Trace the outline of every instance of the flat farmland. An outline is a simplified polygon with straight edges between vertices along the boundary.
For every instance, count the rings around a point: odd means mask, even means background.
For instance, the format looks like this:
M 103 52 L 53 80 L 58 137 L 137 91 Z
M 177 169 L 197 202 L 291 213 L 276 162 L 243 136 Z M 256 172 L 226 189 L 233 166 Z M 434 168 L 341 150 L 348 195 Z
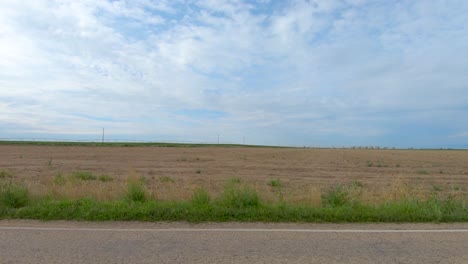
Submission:
M 214 195 L 218 194 L 229 181 L 238 181 L 254 187 L 265 200 L 277 200 L 277 186 L 281 186 L 282 196 L 289 202 L 318 204 L 323 192 L 341 185 L 357 185 L 364 188 L 360 195 L 364 201 L 377 202 L 383 198 L 390 199 L 410 193 L 426 196 L 436 193 L 443 196 L 454 196 L 464 199 L 468 198 L 468 151 L 456 150 L 370 150 L 348 149 L 326 149 L 247 147 L 116 147 L 0 145 L 0 181 L 10 180 L 26 184 L 32 195 L 43 195 L 48 193 L 76 198 L 90 196 L 103 200 L 114 199 L 124 193 L 128 179 L 138 179 L 144 182 L 147 189 L 156 199 L 167 200 L 189 200 L 195 188 L 202 187 Z M 105 176 L 107 180 L 84 181 L 80 182 L 70 180 L 63 184 L 57 184 L 57 176 L 67 180 L 76 172 L 88 172 L 98 176 Z

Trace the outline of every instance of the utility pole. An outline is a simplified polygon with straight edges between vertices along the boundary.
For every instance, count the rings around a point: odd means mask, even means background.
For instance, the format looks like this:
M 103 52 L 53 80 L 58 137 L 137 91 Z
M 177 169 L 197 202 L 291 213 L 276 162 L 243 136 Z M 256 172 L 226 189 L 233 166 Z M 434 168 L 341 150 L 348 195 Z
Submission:
M 217 144 L 221 143 L 220 142 L 220 138 L 219 140 L 220 136 L 218 133 L 217 138 Z
M 103 128 L 102 131 L 102 145 L 104 145 L 105 133 L 105 128 Z
M 243 136 L 243 145 L 245 145 L 245 136 Z

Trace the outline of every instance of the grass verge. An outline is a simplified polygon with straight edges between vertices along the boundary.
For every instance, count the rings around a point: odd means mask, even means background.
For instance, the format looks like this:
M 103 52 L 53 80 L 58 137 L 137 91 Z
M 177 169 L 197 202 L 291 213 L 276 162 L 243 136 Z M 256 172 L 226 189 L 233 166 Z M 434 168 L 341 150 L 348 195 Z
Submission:
M 28 189 L 24 186 L 16 184 L 10 182 L 10 183 L 0 185 L 0 208 L 20 208 L 26 206 L 29 202 L 30 198 L 29 197 L 29 193 Z
M 216 203 L 204 203 L 202 207 L 197 203 L 181 201 L 177 202 L 165 202 L 150 200 L 143 202 L 135 202 L 128 200 L 123 200 L 108 202 L 97 201 L 92 199 L 66 200 L 45 199 L 21 208 L 9 208 L 9 210 L 0 210 L 2 218 L 39 219 L 44 220 L 87 220 L 91 221 L 124 220 L 155 221 L 183 221 L 196 222 L 213 221 L 218 222 L 235 221 L 290 222 L 464 222 L 468 221 L 468 212 L 464 204 L 452 201 L 440 201 L 436 200 L 423 202 L 409 200 L 385 204 L 378 206 L 370 206 L 362 205 L 331 207 L 318 207 L 291 205 L 261 205 L 253 207 L 231 207 Z
M 253 188 L 236 183 L 227 184 L 224 191 L 215 199 L 211 199 L 210 194 L 204 189 L 196 189 L 190 201 L 159 201 L 148 196 L 142 183 L 136 182 L 128 182 L 128 192 L 120 199 L 109 201 L 100 201 L 93 198 L 74 199 L 58 198 L 53 196 L 30 198 L 27 188 L 23 186 L 12 184 L 3 185 L 0 189 L 0 219 L 5 218 L 50 220 L 80 220 L 97 221 L 120 220 L 158 221 L 221 222 L 230 221 L 259 222 L 468 222 L 468 208 L 466 201 L 449 198 L 444 199 L 434 196 L 425 200 L 419 200 L 415 198 L 407 198 L 397 201 L 385 202 L 378 205 L 369 205 L 352 199 L 351 194 L 341 187 L 331 191 L 325 195 L 321 206 L 290 204 L 282 202 L 274 203 L 265 203 Z

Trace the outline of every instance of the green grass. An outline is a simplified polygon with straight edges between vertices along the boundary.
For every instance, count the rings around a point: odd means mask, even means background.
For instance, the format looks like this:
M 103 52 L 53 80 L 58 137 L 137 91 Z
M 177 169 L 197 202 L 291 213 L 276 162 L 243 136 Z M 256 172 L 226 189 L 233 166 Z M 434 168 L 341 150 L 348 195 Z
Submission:
M 274 188 L 275 191 L 278 196 L 278 201 L 279 203 L 283 203 L 284 199 L 284 196 L 282 186 L 283 186 L 280 180 L 278 179 L 272 179 L 271 181 L 270 179 L 269 185 Z
M 72 172 L 72 177 L 73 177 L 80 180 L 84 181 L 88 181 L 97 180 L 98 178 L 97 176 L 90 172 L 74 172 L 73 174 Z
M 194 192 L 192 196 L 192 204 L 196 206 L 206 206 L 210 204 L 211 198 L 210 194 L 204 189 L 202 188 L 197 188 Z
M 238 183 L 234 182 L 229 182 L 225 187 L 221 195 L 218 200 L 218 203 L 226 207 L 233 208 L 237 208 L 256 207 L 260 206 L 261 202 L 259 197 L 256 191 L 247 186 L 242 186 Z
M 242 182 L 241 178 L 237 177 L 231 177 L 228 181 L 229 184 L 240 184 Z
M 364 183 L 363 183 L 359 181 L 354 181 L 351 183 L 351 187 L 356 188 L 363 188 L 365 186 Z
M 132 182 L 128 184 L 128 188 L 126 196 L 127 200 L 133 202 L 145 202 L 147 199 L 147 195 L 144 186 L 141 182 Z
M 175 181 L 174 179 L 168 176 L 161 176 L 159 179 L 161 183 L 174 183 Z
M 69 178 L 76 179 L 82 181 L 93 181 L 98 180 L 102 182 L 108 182 L 113 181 L 112 177 L 108 175 L 100 175 L 98 176 L 90 172 L 78 171 L 71 173 Z M 63 176 L 63 175 L 59 173 L 54 177 L 53 182 L 56 185 L 63 185 L 67 182 L 67 178 Z
M 282 185 L 280 180 L 278 179 L 272 179 L 271 181 L 270 179 L 269 185 L 275 188 L 281 188 Z
M 100 175 L 99 177 L 98 175 L 98 180 L 102 182 L 108 182 L 113 181 L 113 178 L 111 176 L 107 175 Z
M 13 178 L 13 175 L 10 173 L 6 171 L 0 171 L 0 179 L 11 178 Z
M 165 202 L 150 200 L 143 202 L 135 202 L 127 200 L 121 200 L 109 202 L 102 202 L 91 199 L 65 200 L 44 199 L 24 208 L 0 211 L 0 218 L 40 219 L 45 220 L 77 220 L 106 221 L 123 220 L 156 221 L 223 222 L 227 221 L 262 222 L 468 222 L 468 210 L 465 204 L 449 200 L 431 200 L 423 202 L 414 200 L 408 200 L 375 206 L 368 206 L 356 204 L 332 207 L 315 207 L 304 205 L 262 204 L 256 206 L 238 207 L 226 206 L 216 202 L 199 204 L 191 202 Z
M 20 208 L 26 206 L 29 202 L 29 192 L 27 188 L 21 185 L 16 184 L 12 183 L 8 183 L 0 185 L 0 207 L 7 208 Z
M 325 207 L 337 207 L 344 206 L 350 204 L 352 200 L 350 199 L 348 189 L 343 186 L 340 185 L 335 188 L 322 196 L 322 205 Z
M 378 162 L 377 167 L 388 167 L 388 165 L 384 163 L 379 163 Z
M 66 182 L 66 178 L 61 175 L 63 174 L 58 174 L 54 177 L 53 182 L 56 186 L 57 185 L 61 186 L 65 184 Z
M 438 192 L 443 191 L 443 188 L 441 187 L 442 186 L 436 185 L 431 186 L 433 187 L 433 191 Z
M 359 183 L 351 186 L 338 186 L 322 196 L 323 203 L 320 207 L 306 204 L 290 204 L 283 201 L 277 202 L 264 202 L 255 190 L 242 183 L 229 181 L 220 195 L 213 200 L 205 189 L 199 188 L 195 190 L 190 201 L 159 201 L 147 194 L 144 184 L 137 180 L 128 182 L 128 190 L 122 198 L 111 201 L 100 201 L 92 198 L 78 199 L 68 199 L 51 196 L 30 198 L 28 189 L 24 186 L 11 183 L 0 185 L 0 219 L 78 220 L 101 221 L 129 220 L 150 221 L 162 221 L 217 222 L 231 221 L 254 222 L 468 222 L 468 201 L 451 198 L 441 198 L 435 194 L 425 200 L 419 200 L 415 198 L 406 198 L 398 201 L 384 202 L 378 205 L 364 204 L 353 198 L 353 191 L 361 187 Z

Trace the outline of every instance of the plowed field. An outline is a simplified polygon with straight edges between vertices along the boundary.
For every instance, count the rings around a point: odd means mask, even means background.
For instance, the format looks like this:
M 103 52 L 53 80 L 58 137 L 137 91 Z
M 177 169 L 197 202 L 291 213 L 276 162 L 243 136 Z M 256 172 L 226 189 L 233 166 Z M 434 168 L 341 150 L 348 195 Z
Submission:
M 292 200 L 306 199 L 307 193 L 312 191 L 328 189 L 338 185 L 355 183 L 376 190 L 386 190 L 396 182 L 428 192 L 436 192 L 449 194 L 455 192 L 459 195 L 466 196 L 468 192 L 468 151 L 454 150 L 380 150 L 324 149 L 264 148 L 225 147 L 175 147 L 171 148 L 159 147 L 108 147 L 28 146 L 2 145 L 0 149 L 0 171 L 6 172 L 2 180 L 8 175 L 12 180 L 27 183 L 33 193 L 51 191 L 47 188 L 58 174 L 65 175 L 75 172 L 91 172 L 97 175 L 108 175 L 114 180 L 110 183 L 97 182 L 89 185 L 90 190 L 93 186 L 108 184 L 117 193 L 122 191 L 121 183 L 125 183 L 129 177 L 137 177 L 147 182 L 148 188 L 160 199 L 188 199 L 195 187 L 202 186 L 214 193 L 219 192 L 229 179 L 235 178 L 253 185 L 257 189 L 271 196 L 274 192 L 270 182 L 274 179 L 279 179 L 284 190 L 284 194 Z

